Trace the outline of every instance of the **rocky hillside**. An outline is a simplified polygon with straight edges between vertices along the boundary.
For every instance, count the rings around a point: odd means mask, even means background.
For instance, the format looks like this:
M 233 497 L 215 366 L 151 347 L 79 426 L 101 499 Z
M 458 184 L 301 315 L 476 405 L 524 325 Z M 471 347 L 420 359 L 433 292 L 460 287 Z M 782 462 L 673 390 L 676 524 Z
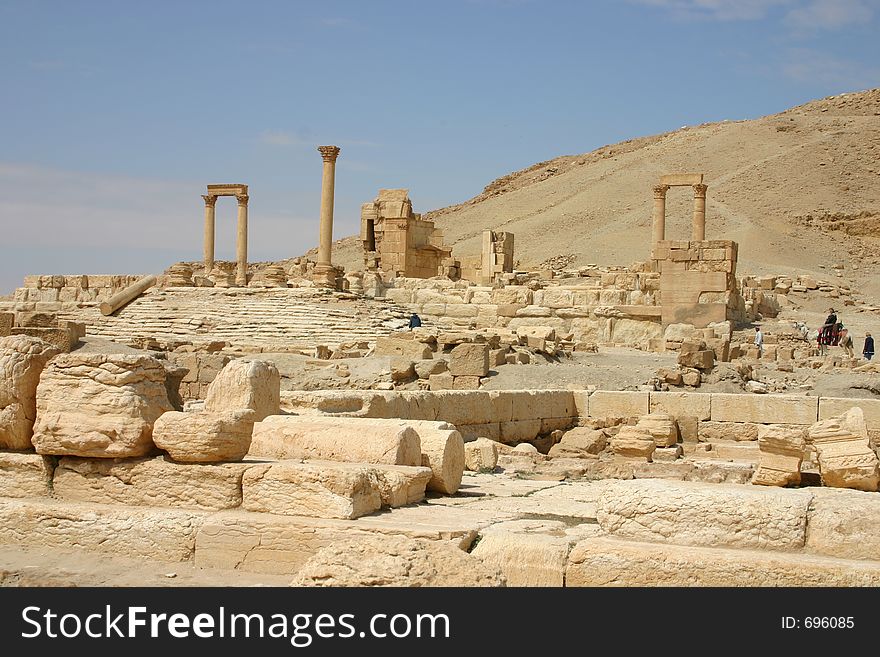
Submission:
M 761 119 L 704 124 L 606 146 L 587 154 L 558 157 L 492 181 L 480 195 L 463 203 L 426 213 L 442 227 L 457 256 L 478 254 L 481 231 L 488 228 L 509 230 L 516 234 L 516 258 L 522 267 L 536 266 L 549 259 L 572 255 L 572 264 L 628 264 L 649 254 L 652 187 L 663 172 L 702 171 L 709 186 L 707 201 L 707 238 L 733 239 L 740 243 L 740 270 L 758 273 L 821 270 L 820 265 L 844 264 L 846 277 L 875 293 L 880 293 L 880 274 L 875 274 L 880 252 L 880 89 L 828 97 Z M 667 198 L 667 237 L 689 237 L 692 194 L 688 188 L 672 188 Z M 360 250 L 355 237 L 339 241 L 334 259 L 349 268 L 361 267 Z M 416 210 L 421 212 L 418 189 L 409 190 Z

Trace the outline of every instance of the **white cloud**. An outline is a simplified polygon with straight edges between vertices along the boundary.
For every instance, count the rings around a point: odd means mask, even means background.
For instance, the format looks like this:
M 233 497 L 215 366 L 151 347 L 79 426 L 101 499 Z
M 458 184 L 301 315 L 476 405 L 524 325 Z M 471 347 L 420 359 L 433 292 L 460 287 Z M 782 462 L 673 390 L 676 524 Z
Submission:
M 834 29 L 853 24 L 869 22 L 873 17 L 873 10 L 868 0 L 813 0 L 807 4 L 791 10 L 786 17 L 786 23 L 795 30 L 810 31 L 821 29 Z
M 689 19 L 703 19 L 727 21 L 758 20 L 764 18 L 772 8 L 794 4 L 795 0 L 629 0 L 636 4 L 651 6 L 671 11 L 675 17 Z

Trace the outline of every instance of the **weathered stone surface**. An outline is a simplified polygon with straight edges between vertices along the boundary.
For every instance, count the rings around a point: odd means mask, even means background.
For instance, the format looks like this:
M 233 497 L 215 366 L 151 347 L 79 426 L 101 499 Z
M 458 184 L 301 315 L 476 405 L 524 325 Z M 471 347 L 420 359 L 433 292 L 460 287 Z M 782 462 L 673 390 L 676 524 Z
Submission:
M 132 509 L 80 503 L 63 503 L 56 500 L 41 502 L 30 500 L 0 499 L 0 544 L 11 544 L 39 548 L 47 547 L 91 551 L 172 562 L 187 561 L 192 559 L 196 533 L 204 519 L 205 512 L 170 509 Z
M 462 376 L 471 377 L 484 377 L 488 375 L 489 369 L 488 355 L 489 351 L 488 343 L 464 343 L 455 347 L 450 353 L 449 372 L 456 377 Z
M 665 413 L 653 413 L 640 417 L 636 426 L 641 429 L 647 430 L 653 438 L 657 447 L 668 447 L 677 443 L 678 439 L 678 429 L 675 422 L 671 416 Z
M 634 426 L 623 426 L 617 434 L 611 438 L 610 445 L 613 452 L 619 456 L 634 457 L 642 457 L 647 458 L 650 462 L 652 453 L 656 448 L 656 443 L 650 432 L 646 429 Z
M 446 422 L 438 422 L 419 420 L 411 420 L 406 423 L 415 429 L 419 436 L 421 453 L 421 465 L 432 469 L 433 475 L 427 486 L 428 490 L 449 494 L 455 494 L 460 486 L 465 463 L 464 441 L 461 435 L 454 426 Z
M 796 429 L 775 425 L 761 426 L 759 433 L 758 443 L 760 451 L 760 462 L 752 480 L 753 484 L 772 486 L 779 486 L 798 485 L 801 480 L 800 468 L 806 443 L 804 429 Z
M 498 568 L 506 580 L 508 586 L 525 586 L 562 587 L 569 548 L 569 542 L 567 538 L 538 533 L 523 533 L 507 531 L 494 531 L 490 528 L 481 534 L 480 540 L 471 553 L 489 566 Z
M 709 420 L 711 412 L 711 394 L 684 392 L 650 392 L 649 397 L 649 403 L 650 413 L 663 412 L 677 419 L 683 416 L 696 418 L 700 420 Z
M 429 375 L 429 385 L 431 391 L 452 390 L 454 383 L 454 378 L 449 372 L 444 372 L 439 374 L 433 374 Z
M 105 458 L 144 456 L 155 449 L 152 439 L 153 424 L 158 417 L 172 409 L 165 387 L 166 372 L 163 363 L 151 357 L 138 355 L 73 354 L 59 355 L 47 365 L 41 376 L 37 392 L 37 416 L 32 441 L 38 453 Z
M 681 545 L 718 546 L 782 550 L 797 550 L 804 546 L 807 509 L 812 497 L 810 492 L 734 485 L 721 487 L 711 484 L 662 480 L 635 480 L 626 482 L 611 482 L 600 495 L 597 516 L 599 524 L 606 533 L 621 537 Z
M 368 467 L 360 464 L 320 462 L 299 462 L 285 461 L 251 467 L 244 473 L 242 481 L 242 507 L 250 511 L 310 517 L 351 519 L 377 511 L 381 506 L 381 495 L 376 472 Z
M 812 488 L 813 498 L 808 514 L 805 550 L 813 553 L 849 559 L 868 559 L 877 561 L 880 554 L 880 500 L 874 493 L 850 490 L 826 488 Z
M 832 419 L 841 416 L 851 408 L 858 407 L 862 409 L 866 426 L 868 430 L 876 430 L 880 429 L 880 399 L 858 399 L 821 397 L 819 401 L 819 420 Z
M 50 457 L 46 457 L 31 453 L 0 452 L 0 497 L 26 498 L 31 497 L 44 497 L 49 495 L 51 491 L 52 469 L 53 465 Z
M 589 412 L 591 417 L 597 418 L 620 417 L 636 417 L 648 414 L 649 400 L 649 392 L 634 392 L 597 390 L 589 396 Z
M 421 342 L 412 339 L 400 338 L 393 336 L 388 337 L 380 337 L 376 339 L 376 345 L 374 349 L 374 355 L 395 356 L 403 356 L 415 361 L 429 359 L 432 357 L 432 352 L 429 346 Z
M 675 549 L 658 549 L 658 544 L 618 540 L 598 536 L 580 541 L 571 551 L 566 571 L 566 586 L 722 586 L 726 587 L 767 586 L 880 586 L 880 562 L 847 560 L 794 553 L 702 547 L 689 547 L 685 550 Z
M 680 366 L 687 367 L 691 367 L 703 370 L 710 370 L 714 366 L 715 356 L 714 351 L 708 350 L 702 350 L 700 351 L 693 351 L 680 353 L 677 361 Z
M 304 565 L 291 584 L 295 586 L 336 586 L 343 587 L 362 586 L 407 587 L 418 586 L 445 587 L 504 586 L 505 581 L 498 568 L 483 562 L 480 558 L 466 552 L 449 542 L 410 538 L 402 536 L 366 536 L 359 538 L 346 539 L 321 550 Z
M 265 417 L 280 414 L 280 375 L 274 364 L 268 361 L 237 359 L 228 363 L 213 380 L 208 388 L 205 404 L 205 410 L 211 412 L 228 411 L 234 409 L 253 409 L 256 414 L 255 421 L 262 421 Z
M 20 335 L 0 338 L 0 449 L 29 450 L 33 448 L 31 441 L 36 414 L 36 392 L 41 373 L 48 360 L 59 353 L 58 349 L 38 339 Z
M 446 360 L 439 359 L 431 359 L 419 360 L 415 362 L 414 367 L 416 375 L 422 379 L 428 379 L 433 375 L 445 373 L 448 367 Z
M 63 456 L 55 470 L 53 484 L 54 496 L 67 501 L 92 503 L 219 510 L 240 507 L 242 474 L 250 466 L 246 464 L 179 464 L 162 457 L 130 459 L 94 459 Z
M 607 447 L 607 439 L 604 432 L 586 427 L 576 427 L 565 432 L 560 442 L 552 447 L 549 452 L 550 457 L 577 457 L 584 454 L 597 455 Z
M 248 452 L 256 413 L 251 408 L 218 412 L 166 412 L 155 421 L 153 432 L 153 441 L 160 448 L 168 452 L 172 459 L 180 462 L 205 463 L 242 460 Z
M 756 441 L 758 438 L 759 429 L 765 425 L 748 422 L 723 422 L 701 421 L 698 428 L 698 437 L 700 442 L 713 442 L 721 440 L 736 441 Z
M 308 416 L 270 416 L 255 425 L 249 455 L 283 459 L 297 458 L 362 463 L 381 463 L 416 466 L 421 466 L 422 458 L 419 434 L 403 420 L 362 418 Z
M 657 447 L 652 454 L 652 462 L 673 462 L 682 457 L 683 451 L 681 445 L 675 444 L 677 445 L 662 447 Z
M 480 377 L 476 376 L 454 376 L 452 388 L 454 390 L 478 390 L 480 387 Z
M 877 491 L 880 483 L 880 462 L 870 444 L 862 410 L 858 407 L 854 407 L 838 418 L 820 421 L 811 426 L 808 433 L 810 442 L 817 450 L 820 473 L 824 485 L 843 488 L 851 488 L 867 491 Z
M 473 472 L 490 471 L 494 470 L 497 464 L 498 458 L 498 443 L 485 437 L 479 437 L 475 440 L 464 444 L 465 456 L 465 469 Z
M 711 420 L 718 422 L 750 422 L 768 424 L 802 424 L 809 425 L 815 423 L 818 417 L 818 397 L 782 395 L 729 394 L 712 394 L 711 405 Z
M 406 466 L 385 464 L 370 464 L 370 468 L 376 473 L 381 500 L 383 506 L 398 507 L 416 503 L 422 501 L 425 497 L 426 486 L 433 476 L 431 469 L 427 467 Z

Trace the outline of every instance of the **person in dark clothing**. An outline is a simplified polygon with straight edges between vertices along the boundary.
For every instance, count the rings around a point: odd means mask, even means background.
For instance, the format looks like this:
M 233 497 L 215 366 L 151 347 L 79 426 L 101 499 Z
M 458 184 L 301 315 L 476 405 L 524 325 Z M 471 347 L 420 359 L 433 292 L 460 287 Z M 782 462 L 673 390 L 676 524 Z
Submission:
M 863 355 L 866 360 L 870 361 L 874 354 L 874 342 L 873 338 L 870 333 L 866 332 L 865 342 L 864 340 Z
M 422 323 L 420 318 L 417 314 L 413 313 L 409 320 L 409 326 L 410 330 L 417 327 L 421 327 Z
M 827 345 L 837 345 L 838 341 L 838 320 L 836 312 L 833 308 L 829 308 L 829 314 L 819 332 L 818 341 L 821 355 L 827 354 Z

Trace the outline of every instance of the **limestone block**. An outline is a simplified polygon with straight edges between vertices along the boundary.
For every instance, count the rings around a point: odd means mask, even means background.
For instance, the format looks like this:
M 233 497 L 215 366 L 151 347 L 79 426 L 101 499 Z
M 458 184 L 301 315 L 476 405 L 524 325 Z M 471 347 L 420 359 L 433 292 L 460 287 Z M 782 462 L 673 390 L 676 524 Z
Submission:
M 604 432 L 586 427 L 576 427 L 565 432 L 560 441 L 549 450 L 550 457 L 576 457 L 584 454 L 597 455 L 607 447 L 607 439 Z
M 261 421 L 264 417 L 280 414 L 280 374 L 274 364 L 270 362 L 257 360 L 237 359 L 229 362 L 214 379 L 208 389 L 204 410 L 211 412 L 226 411 L 233 409 L 253 409 L 256 414 L 255 421 Z
M 398 507 L 416 503 L 422 501 L 425 497 L 426 486 L 433 476 L 431 468 L 383 464 L 371 464 L 369 468 L 376 473 L 381 500 L 383 506 Z
M 495 441 L 485 437 L 479 437 L 472 441 L 464 444 L 465 458 L 465 469 L 475 472 L 488 471 L 493 471 L 497 465 L 498 455 L 498 445 Z
M 678 364 L 685 367 L 691 367 L 703 370 L 710 370 L 714 366 L 715 356 L 714 351 L 708 350 L 699 350 L 701 351 L 682 352 L 678 358 Z
M 403 339 L 395 337 L 381 337 L 376 339 L 376 345 L 374 351 L 374 355 L 381 356 L 402 356 L 414 360 L 422 360 L 432 358 L 432 352 L 429 346 L 421 342 L 410 339 Z
M 683 416 L 696 418 L 700 420 L 709 420 L 711 411 L 711 395 L 699 393 L 681 392 L 649 392 L 649 413 L 664 412 L 677 419 Z
M 427 485 L 428 490 L 449 494 L 453 494 L 457 492 L 461 483 L 465 462 L 464 442 L 461 435 L 454 426 L 446 422 L 438 421 L 411 420 L 406 423 L 415 429 L 419 436 L 421 453 L 421 466 L 431 468 L 433 475 Z
M 106 458 L 144 456 L 153 450 L 152 434 L 154 421 L 166 411 L 173 410 L 165 388 L 166 372 L 164 365 L 152 357 L 137 355 L 81 354 L 62 354 L 52 360 L 43 371 L 37 390 L 37 415 L 32 441 L 38 453 Z
M 454 383 L 454 377 L 448 372 L 437 374 L 432 374 L 428 377 L 430 389 L 432 391 L 447 390 L 452 390 Z
M 363 536 L 342 540 L 323 549 L 305 563 L 292 582 L 293 586 L 349 587 L 381 586 L 388 587 L 447 587 L 504 586 L 505 580 L 498 568 L 448 542 L 442 542 L 398 536 Z
M 504 288 L 494 289 L 491 294 L 491 300 L 493 304 L 501 305 L 514 304 L 520 304 L 526 306 L 532 303 L 533 295 L 532 291 L 528 288 L 523 286 L 505 286 Z
M 681 445 L 676 444 L 668 447 L 657 447 L 652 454 L 652 462 L 674 462 L 683 456 L 683 450 Z
M 506 364 L 506 357 L 509 351 L 509 347 L 506 346 L 498 349 L 490 349 L 489 354 L 489 367 L 492 368 Z
M 284 459 L 298 458 L 359 463 L 379 463 L 416 466 L 421 466 L 421 447 L 418 433 L 403 420 L 362 418 L 307 416 L 280 416 L 270 416 L 255 424 L 249 453 L 251 456 Z
M 795 429 L 777 425 L 760 426 L 758 441 L 760 452 L 760 462 L 752 480 L 753 484 L 772 486 L 779 486 L 798 485 L 801 481 L 800 469 L 806 443 L 804 429 Z
M 880 553 L 880 501 L 874 493 L 851 490 L 828 488 L 812 488 L 813 498 L 808 514 L 805 551 L 813 553 L 847 559 L 868 559 L 876 562 Z
M 37 454 L 30 453 L 0 452 L 0 497 L 26 498 L 31 497 L 37 498 L 49 496 L 51 492 L 52 470 L 52 463 L 50 459 Z
M 704 442 L 729 441 L 757 441 L 760 428 L 764 425 L 748 422 L 723 422 L 701 421 L 699 424 L 699 441 Z
M 866 426 L 868 430 L 880 430 L 880 400 L 876 399 L 857 399 L 820 397 L 819 401 L 819 420 L 823 420 L 835 418 L 841 416 L 851 408 L 858 407 L 862 410 Z
M 578 542 L 571 551 L 566 570 L 565 585 L 569 587 L 592 586 L 632 587 L 637 586 L 710 586 L 737 587 L 760 586 L 768 587 L 821 586 L 878 586 L 880 582 L 880 564 L 875 561 L 853 561 L 793 553 L 705 547 L 690 547 L 686 550 L 667 549 L 659 550 L 656 544 L 595 537 Z
M 153 441 L 160 448 L 168 452 L 172 460 L 180 462 L 203 463 L 229 461 L 241 461 L 248 452 L 256 413 L 251 408 L 218 412 L 167 412 L 156 420 L 153 430 Z
M 404 383 L 416 378 L 416 374 L 413 361 L 406 357 L 400 356 L 392 356 L 389 360 L 391 379 L 396 383 Z
M 812 397 L 788 395 L 721 394 L 713 393 L 711 403 L 711 420 L 718 422 L 751 422 L 765 424 L 800 424 L 809 425 L 815 423 L 818 417 L 818 397 Z
M 463 343 L 455 347 L 450 353 L 449 371 L 453 376 L 484 377 L 488 375 L 489 369 L 489 348 L 487 344 L 473 343 Z
M 657 447 L 667 447 L 676 444 L 678 440 L 678 428 L 675 422 L 671 416 L 665 413 L 652 413 L 640 417 L 636 426 L 640 429 L 645 429 L 650 433 L 654 440 Z
M 491 529 L 481 534 L 480 540 L 471 553 L 490 566 L 498 568 L 506 579 L 508 586 L 562 587 L 569 548 L 569 542 L 567 538 L 537 533 L 524 533 L 504 531 L 492 531 Z
M 647 458 L 650 462 L 652 454 L 656 448 L 656 444 L 650 432 L 646 429 L 628 425 L 622 427 L 616 435 L 611 438 L 610 444 L 612 451 L 619 456 Z
M 41 549 L 56 548 L 74 551 L 89 551 L 170 562 L 183 562 L 192 560 L 196 533 L 204 519 L 206 512 L 171 509 L 133 509 L 78 503 L 62 503 L 56 500 L 46 501 L 0 499 L 0 544 L 11 544 Z
M 804 546 L 807 510 L 813 495 L 805 491 L 734 485 L 720 487 L 714 484 L 645 479 L 626 482 L 610 482 L 600 495 L 598 503 L 597 520 L 604 531 L 617 537 L 682 545 L 782 550 L 798 550 Z
M 241 474 L 250 466 L 246 464 L 179 464 L 161 457 L 130 459 L 98 459 L 71 457 L 62 457 L 54 473 L 53 486 L 55 496 L 65 501 L 134 506 L 167 507 L 215 510 L 239 507 L 241 503 Z
M 447 362 L 444 360 L 439 358 L 437 359 L 431 359 L 419 360 L 414 363 L 415 374 L 422 379 L 428 379 L 433 375 L 441 374 L 447 371 L 448 367 Z
M 376 472 L 360 464 L 346 463 L 325 463 L 285 461 L 266 465 L 258 465 L 248 469 L 242 477 L 242 507 L 247 510 L 274 514 L 312 517 L 353 519 L 376 511 L 381 507 L 381 496 Z
M 532 419 L 528 420 L 516 420 L 500 423 L 500 441 L 509 444 L 515 444 L 521 442 L 534 440 L 541 433 L 542 425 L 542 420 L 538 419 Z
M 41 373 L 49 359 L 58 354 L 60 350 L 37 339 L 25 336 L 0 337 L 0 449 L 29 450 L 33 448 L 31 441 L 36 414 L 36 392 Z
M 590 417 L 598 418 L 619 417 L 636 417 L 648 414 L 649 402 L 649 392 L 610 391 L 598 390 L 591 394 L 589 404 Z
M 808 432 L 809 442 L 817 449 L 819 469 L 824 485 L 843 488 L 851 488 L 867 491 L 877 491 L 880 483 L 880 462 L 870 444 L 862 410 L 858 407 L 853 407 L 840 417 L 818 422 L 810 427 Z
M 694 369 L 694 370 L 687 371 L 682 374 L 682 383 L 687 386 L 698 387 L 701 382 L 701 375 L 699 371 Z
M 454 376 L 452 390 L 478 390 L 480 387 L 480 377 L 476 376 Z

